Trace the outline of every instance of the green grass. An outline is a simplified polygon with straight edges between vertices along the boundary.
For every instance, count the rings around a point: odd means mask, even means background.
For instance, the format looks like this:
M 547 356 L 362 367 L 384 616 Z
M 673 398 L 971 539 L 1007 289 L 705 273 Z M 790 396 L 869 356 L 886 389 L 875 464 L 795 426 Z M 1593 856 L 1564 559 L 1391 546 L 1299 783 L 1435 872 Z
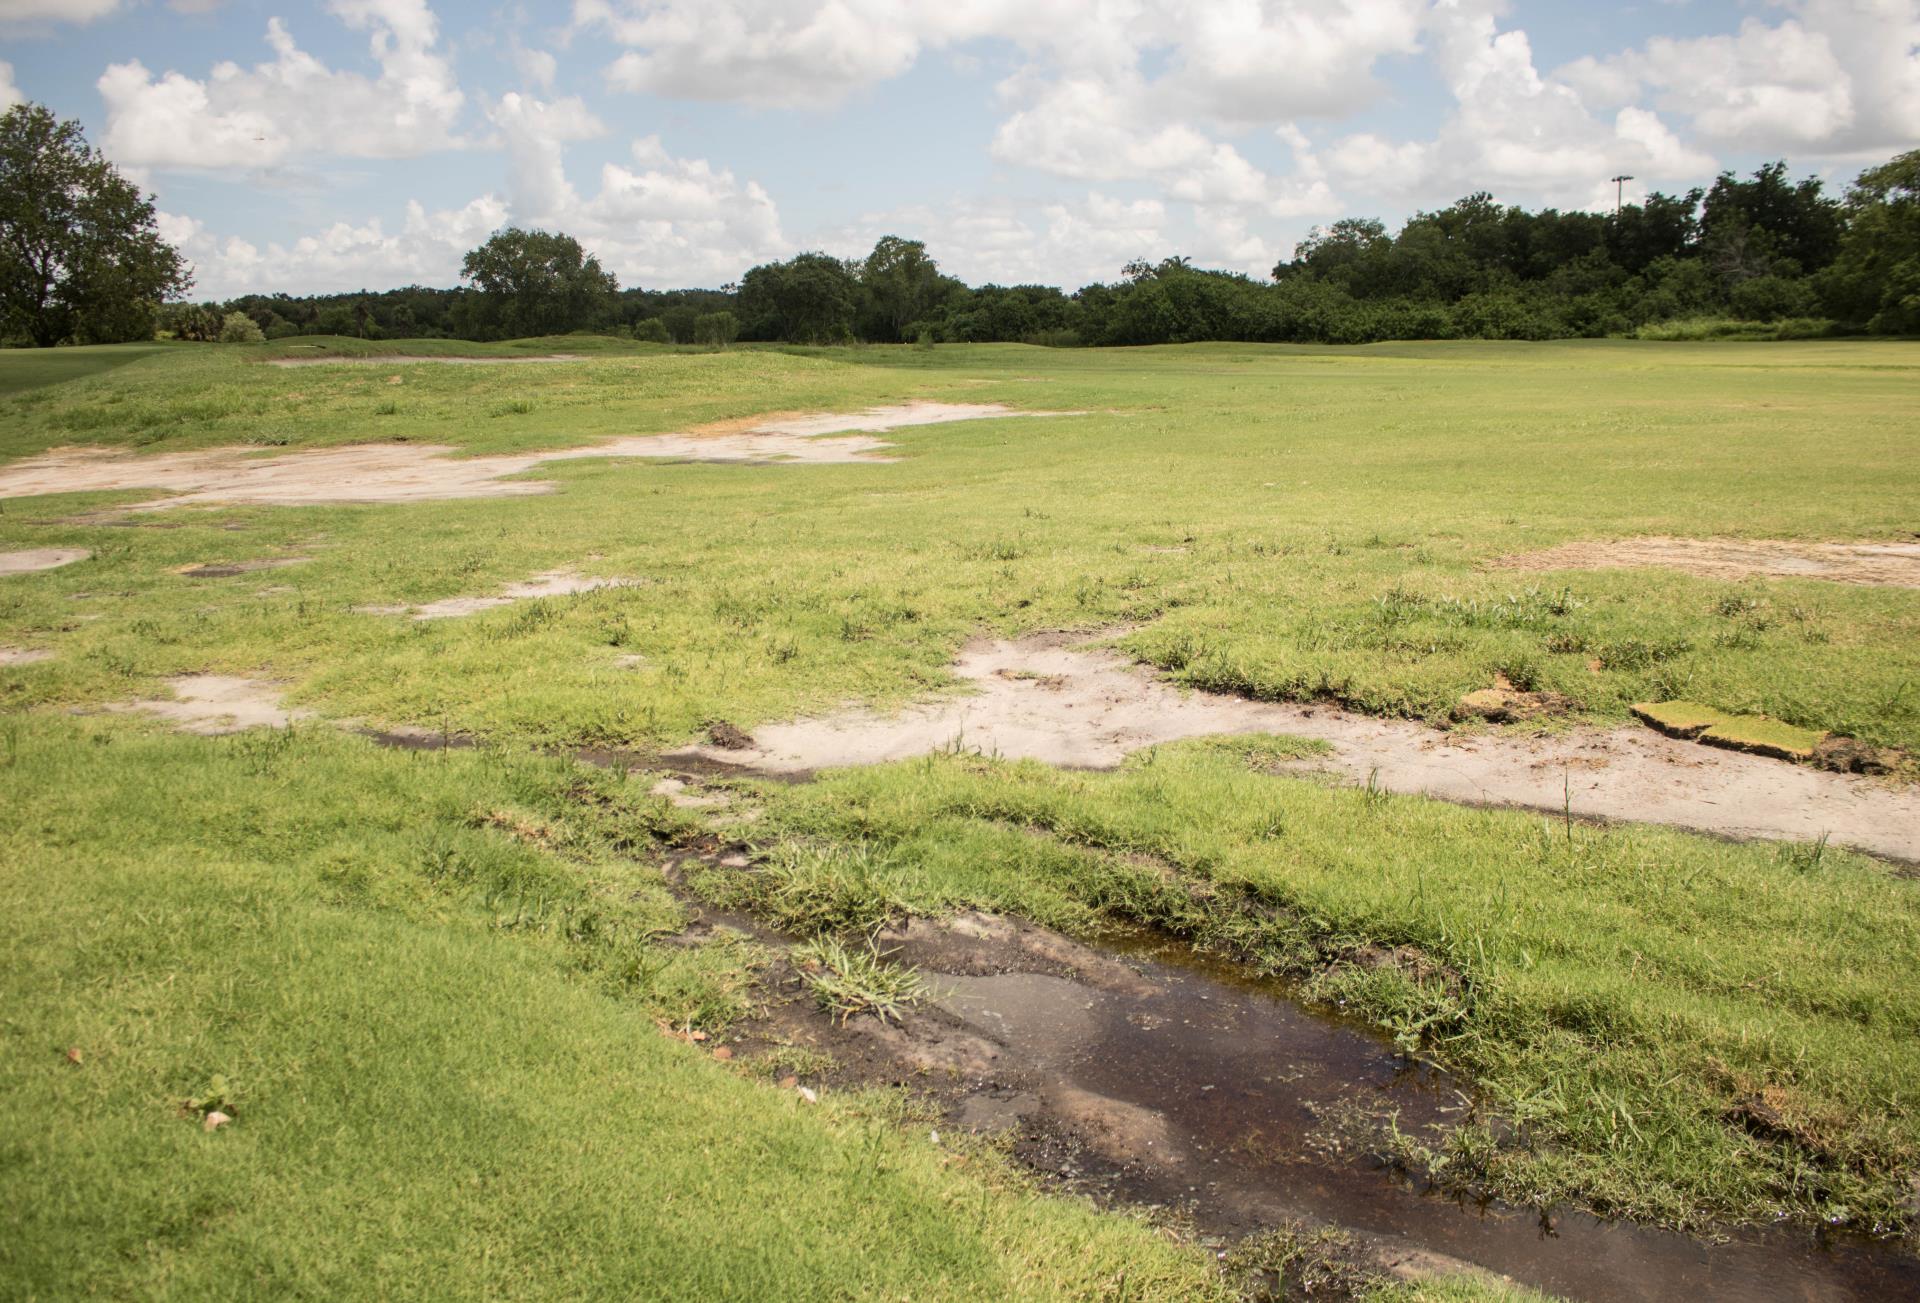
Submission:
M 0 397 L 6 397 L 99 374 L 169 350 L 169 345 L 156 344 L 100 345 L 47 349 L 12 349 L 0 351 Z
M 745 955 L 656 944 L 680 919 L 657 874 L 636 865 L 573 815 L 585 801 L 633 838 L 672 818 L 630 783 L 521 754 L 393 754 L 325 730 L 212 741 L 163 735 L 138 723 L 11 720 L 0 815 L 0 907 L 9 919 L 0 1028 L 1 1277 L 8 1297 L 210 1297 L 1007 1298 L 1107 1297 L 1123 1273 L 1134 1297 L 1211 1298 L 1221 1293 L 1210 1258 L 1135 1221 L 1032 1195 L 995 1158 L 929 1145 L 926 1127 L 898 1128 L 899 1103 L 879 1095 L 825 1096 L 815 1108 L 660 1034 L 654 1020 L 719 1028 L 737 1004 Z M 219 1079 L 234 1122 L 211 1135 L 181 1109 Z
M 1529 1145 L 1494 1148 L 1468 1130 L 1446 1156 L 1455 1169 L 1517 1201 L 1566 1199 L 1673 1223 L 1787 1216 L 1897 1227 L 1920 1159 L 1920 1113 L 1912 1087 L 1920 1064 L 1920 885 L 1862 857 L 1802 846 L 1735 846 L 1653 827 L 1604 828 L 1322 785 L 1263 772 L 1261 750 L 1213 743 L 1162 747 L 1116 774 L 1066 773 L 1035 764 L 941 757 L 837 774 L 815 785 L 770 788 L 760 834 L 777 848 L 764 874 L 711 873 L 700 889 L 783 920 L 868 928 L 883 916 L 984 906 L 1085 933 L 1125 920 L 1150 923 L 1305 983 L 1304 994 L 1361 1016 L 1478 1082 L 1500 1114 L 1527 1130 Z M 1730 1111 L 1761 1092 L 1779 1092 L 1794 1140 L 1758 1139 L 1726 1121 Z M 1431 961 L 1425 973 L 1348 964 L 1346 957 L 1367 946 L 1410 947 Z
M 1904 540 L 1920 493 L 1920 345 L 1897 341 L 1389 345 L 1343 350 L 1222 345 L 1109 351 L 982 347 L 695 352 L 571 337 L 494 346 L 330 340 L 124 351 L 113 369 L 59 379 L 60 355 L 0 352 L 0 459 L 72 444 L 146 452 L 403 440 L 478 452 L 554 447 L 778 410 L 845 409 L 921 397 L 1086 413 L 899 430 L 892 465 L 752 467 L 582 460 L 540 469 L 554 495 L 389 507 L 231 508 L 83 518 L 138 493 L 0 500 L 0 548 L 89 547 L 88 561 L 0 581 L 0 645 L 52 650 L 52 661 L 0 667 L 0 879 L 9 916 L 0 1272 L 38 1294 L 211 1294 L 243 1279 L 291 1293 L 643 1294 L 650 1291 L 941 1296 L 1102 1294 L 1124 1266 L 1131 1291 L 1172 1296 L 1213 1288 L 1205 1261 L 1137 1225 L 1026 1197 L 990 1162 L 944 1165 L 868 1099 L 807 1111 L 657 1035 L 655 1020 L 720 1028 L 754 1000 L 752 948 L 661 946 L 681 917 L 646 854 L 682 817 L 618 784 L 527 755 L 534 744 L 677 745 L 706 728 L 948 691 L 954 650 L 981 630 L 1102 629 L 1182 682 L 1264 698 L 1323 698 L 1443 724 L 1457 699 L 1496 680 L 1565 696 L 1579 719 L 1628 724 L 1634 703 L 1672 700 L 1920 750 L 1920 605 L 1912 591 L 1783 579 L 1730 582 L 1664 570 L 1525 573 L 1487 563 L 1573 539 L 1647 535 Z M 1914 882 L 1823 847 L 1742 848 L 1646 829 L 1599 830 L 1324 788 L 1260 772 L 1297 747 L 1239 741 L 1165 749 L 1118 776 L 935 760 L 772 795 L 770 854 L 748 903 L 797 932 L 848 937 L 893 912 L 990 904 L 1084 931 L 1116 916 L 1151 919 L 1292 973 L 1474 1079 L 1540 1140 L 1533 1150 L 1492 1149 L 1465 1131 L 1448 1161 L 1496 1186 L 1689 1223 L 1720 1214 L 1886 1221 L 1916 1170 Z M 491 739 L 478 753 L 391 757 L 316 726 L 287 738 L 178 739 L 133 718 L 74 718 L 191 671 L 272 677 L 323 719 L 413 724 Z M 371 618 L 349 608 L 478 593 L 562 566 L 646 582 L 432 622 Z M 590 353 L 564 366 L 269 368 L 263 359 L 317 342 L 339 352 Z M 1745 1091 L 1784 1092 L 1798 1140 L 1753 1137 L 1723 1116 Z M 235 1125 L 207 1136 L 174 1112 L 221 1074 L 240 1092 Z M 1338 964 L 1356 944 L 1414 946 L 1440 965 L 1426 980 Z M 288 569 L 190 581 L 183 565 L 304 555 Z M 879 1178 L 847 1157 L 877 1146 Z

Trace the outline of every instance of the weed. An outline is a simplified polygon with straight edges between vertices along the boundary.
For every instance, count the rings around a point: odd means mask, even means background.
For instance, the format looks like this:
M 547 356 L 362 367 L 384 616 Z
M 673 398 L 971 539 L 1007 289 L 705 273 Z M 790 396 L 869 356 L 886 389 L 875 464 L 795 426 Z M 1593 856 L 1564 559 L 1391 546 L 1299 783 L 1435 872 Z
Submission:
M 821 1007 L 842 1022 L 860 1013 L 870 1013 L 884 1021 L 895 1020 L 924 994 L 925 985 L 917 969 L 890 964 L 871 941 L 851 948 L 833 937 L 818 937 L 794 949 L 795 963 Z

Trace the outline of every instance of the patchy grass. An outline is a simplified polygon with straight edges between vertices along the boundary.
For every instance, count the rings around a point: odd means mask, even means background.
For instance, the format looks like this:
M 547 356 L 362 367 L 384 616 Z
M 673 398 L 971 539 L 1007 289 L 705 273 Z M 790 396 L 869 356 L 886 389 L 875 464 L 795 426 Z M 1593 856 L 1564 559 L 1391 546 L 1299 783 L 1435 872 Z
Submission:
M 1523 1202 L 1565 1200 L 1678 1225 L 1794 1217 L 1882 1230 L 1902 1226 L 1920 1153 L 1920 1117 L 1910 1087 L 1920 1064 L 1920 885 L 1861 857 L 1823 848 L 1738 846 L 1646 827 L 1599 828 L 1514 812 L 1477 810 L 1270 775 L 1216 745 L 1173 745 L 1114 774 L 1067 774 L 1038 765 L 946 756 L 839 774 L 812 786 L 768 788 L 767 836 L 782 838 L 774 863 L 808 863 L 809 881 L 833 881 L 836 918 L 983 907 L 1088 934 L 1118 919 L 1146 922 L 1304 983 L 1304 995 L 1369 1019 L 1404 1045 L 1476 1080 L 1496 1111 L 1519 1127 L 1523 1143 L 1496 1143 L 1472 1126 L 1435 1158 L 1455 1176 Z M 729 903 L 780 907 L 778 876 L 737 873 L 699 886 L 733 892 Z M 1771 1133 L 1758 1134 L 1740 1121 L 1742 1106 L 1768 1089 L 1792 1101 Z M 1370 948 L 1404 948 L 1420 962 L 1378 966 L 1353 959 Z M 860 905 L 859 882 L 876 883 L 872 902 Z
M 394 754 L 326 731 L 205 739 L 170 736 L 123 721 L 15 720 L 0 809 L 0 905 L 9 919 L 1 1029 L 0 1277 L 17 1297 L 209 1297 L 243 1289 L 283 1296 L 764 1298 L 1106 1298 L 1123 1275 L 1133 1298 L 1223 1299 L 1211 1258 L 1136 1221 L 1035 1195 L 987 1157 L 964 1161 L 895 1124 L 897 1105 L 882 1096 L 826 1096 L 810 1107 L 660 1034 L 655 1022 L 720 1028 L 739 1004 L 752 957 L 733 947 L 658 945 L 681 919 L 658 874 L 618 854 L 622 842 L 673 817 L 629 782 L 540 757 L 503 753 Z M 209 1134 L 197 1114 L 215 1106 L 234 1120 Z
M 858 1014 L 870 1013 L 884 1021 L 896 1021 L 905 1009 L 923 997 L 926 985 L 916 969 L 889 963 L 872 942 L 851 945 L 832 937 L 817 937 L 793 950 L 793 959 L 821 1008 L 842 1022 Z
M 1043 350 L 1017 346 L 696 352 L 574 338 L 472 347 L 441 342 L 292 341 L 112 354 L 113 369 L 0 353 L 0 459 L 63 445 L 161 451 L 237 444 L 286 451 L 372 439 L 441 443 L 464 452 L 573 446 L 774 410 L 852 409 L 923 397 L 1087 413 L 894 432 L 893 464 L 797 467 L 574 461 L 541 469 L 559 492 L 515 500 L 89 515 L 138 495 L 0 500 L 0 548 L 89 547 L 87 562 L 0 581 L 0 645 L 47 648 L 53 659 L 0 668 L 0 903 L 9 911 L 0 1271 L 31 1293 L 219 1293 L 237 1279 L 283 1293 L 1208 1297 L 1220 1280 L 1203 1258 L 1136 1223 L 1008 1192 L 1005 1176 L 921 1150 L 871 1100 L 828 1100 L 818 1113 L 750 1089 L 655 1029 L 719 1028 L 753 1002 L 757 953 L 743 942 L 690 948 L 662 944 L 681 911 L 642 853 L 686 817 L 622 782 L 528 754 L 533 746 L 688 742 L 723 718 L 750 731 L 853 700 L 883 707 L 953 687 L 946 667 L 981 632 L 1118 627 L 1120 645 L 1181 683 L 1443 722 L 1463 695 L 1505 676 L 1517 689 L 1559 695 L 1573 719 L 1624 723 L 1639 702 L 1699 704 L 1920 751 L 1920 616 L 1912 591 L 1779 578 L 1736 586 L 1675 572 L 1570 571 L 1529 577 L 1487 567 L 1574 538 L 1903 539 L 1920 492 L 1920 346 L 1900 341 Z M 1746 848 L 1339 791 L 1267 772 L 1301 752 L 1250 738 L 1158 749 L 1110 776 L 948 758 L 768 794 L 769 857 L 757 872 L 704 881 L 804 935 L 852 936 L 906 910 L 1006 908 L 1079 931 L 1140 918 L 1306 981 L 1476 1080 L 1528 1143 L 1462 1130 L 1454 1167 L 1515 1197 L 1570 1197 L 1663 1221 L 1780 1214 L 1874 1226 L 1893 1221 L 1916 1169 L 1915 883 L 1826 847 Z M 321 719 L 416 725 L 489 742 L 470 752 L 390 756 L 318 728 L 224 739 L 171 738 L 146 721 L 68 713 L 158 694 L 164 678 L 214 672 L 286 683 Z M 648 581 L 463 618 L 412 623 L 367 617 L 355 605 L 425 604 L 568 566 Z M 585 363 L 505 367 L 276 368 L 261 363 L 306 343 L 357 354 L 579 352 Z M 208 1135 L 177 1115 L 220 1075 L 235 1092 L 235 1122 Z M 179 567 L 290 556 L 313 558 L 286 570 L 189 581 Z M 1381 946 L 1425 957 L 1414 969 L 1353 962 Z
M 1825 730 L 1806 729 L 1760 716 L 1732 714 L 1688 701 L 1635 704 L 1633 713 L 1651 726 L 1663 732 L 1717 746 L 1790 760 L 1808 760 L 1828 734 Z

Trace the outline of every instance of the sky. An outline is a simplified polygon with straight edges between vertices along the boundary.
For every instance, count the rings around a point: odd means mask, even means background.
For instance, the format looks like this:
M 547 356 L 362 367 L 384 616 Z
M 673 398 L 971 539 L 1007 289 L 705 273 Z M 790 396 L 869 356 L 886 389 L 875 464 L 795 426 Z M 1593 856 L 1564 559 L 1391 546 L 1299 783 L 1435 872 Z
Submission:
M 733 283 L 751 266 L 810 248 L 855 257 L 886 233 L 924 240 L 944 270 L 975 284 L 1111 282 L 1130 259 L 1171 256 L 1264 276 L 1314 227 L 1350 215 L 1399 221 L 1478 190 L 1527 206 L 1608 209 L 1621 173 L 1628 201 L 1650 189 L 1679 190 L 1777 158 L 1840 189 L 1864 167 L 1920 145 L 1920 0 L 1652 0 L 1623 4 L 1492 0 L 475 0 L 0 0 L 0 105 L 30 99 L 82 123 L 90 140 L 155 196 L 161 231 L 192 259 L 200 298 L 457 284 L 461 255 L 507 224 L 576 235 L 627 286 L 660 289 Z

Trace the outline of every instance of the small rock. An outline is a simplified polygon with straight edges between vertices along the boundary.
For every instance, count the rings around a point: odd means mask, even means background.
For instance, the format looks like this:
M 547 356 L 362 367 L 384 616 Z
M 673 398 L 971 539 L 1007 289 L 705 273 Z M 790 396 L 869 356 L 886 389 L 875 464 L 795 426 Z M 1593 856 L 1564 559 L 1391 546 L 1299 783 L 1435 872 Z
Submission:
M 205 1115 L 202 1122 L 203 1130 L 210 1133 L 231 1122 L 232 1118 L 227 1114 L 218 1110 L 212 1110 Z
M 818 1103 L 818 1095 L 813 1089 L 805 1086 L 797 1086 L 795 1089 L 800 1098 L 810 1104 Z
M 81 1049 L 77 1047 L 71 1047 L 65 1051 L 65 1057 L 68 1062 L 75 1065 L 80 1065 L 83 1060 L 83 1055 Z
M 720 1046 L 712 1050 L 712 1057 L 717 1060 L 726 1061 L 733 1059 L 733 1050 L 725 1046 Z

